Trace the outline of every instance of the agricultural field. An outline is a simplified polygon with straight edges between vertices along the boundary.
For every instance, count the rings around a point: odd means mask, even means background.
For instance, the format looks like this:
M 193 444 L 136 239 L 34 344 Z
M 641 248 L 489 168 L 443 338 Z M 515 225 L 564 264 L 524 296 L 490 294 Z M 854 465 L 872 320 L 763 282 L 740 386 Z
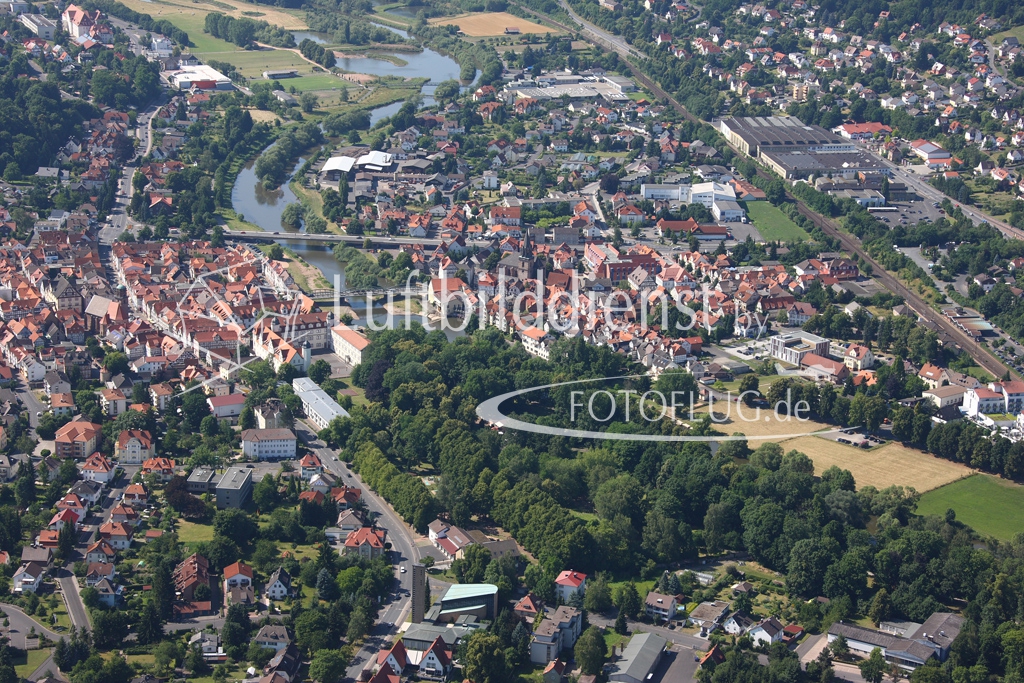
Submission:
M 976 474 L 933 490 L 923 495 L 918 506 L 918 514 L 943 516 L 947 509 L 954 509 L 958 520 L 970 526 L 980 534 L 1006 541 L 1024 529 L 1024 487 L 987 474 Z
M 207 14 L 215 12 L 238 18 L 246 17 L 266 21 L 271 24 L 290 30 L 302 30 L 308 28 L 302 11 L 294 11 L 268 5 L 256 5 L 238 0 L 157 0 L 122 0 L 125 5 L 138 12 L 149 14 L 155 18 L 165 18 L 189 33 L 193 39 L 191 26 L 198 26 L 198 33 L 202 35 L 202 26 Z M 189 26 L 179 23 L 179 20 L 186 22 Z
M 513 15 L 506 12 L 487 12 L 461 15 L 452 17 L 441 17 L 430 19 L 429 23 L 436 25 L 458 25 L 459 29 L 468 36 L 475 37 L 504 36 L 506 27 L 517 27 L 522 35 L 556 33 L 557 29 L 551 28 Z
M 744 203 L 750 220 L 757 229 L 763 239 L 767 241 L 790 241 L 809 240 L 810 236 L 777 207 L 766 201 L 753 201 Z

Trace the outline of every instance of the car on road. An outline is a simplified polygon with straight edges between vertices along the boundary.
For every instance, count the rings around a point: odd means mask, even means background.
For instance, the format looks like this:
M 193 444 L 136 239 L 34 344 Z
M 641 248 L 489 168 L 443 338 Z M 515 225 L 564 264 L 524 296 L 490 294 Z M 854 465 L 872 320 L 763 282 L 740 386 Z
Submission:
M 400 571 L 400 573 L 407 573 L 407 570 L 405 566 L 401 566 Z

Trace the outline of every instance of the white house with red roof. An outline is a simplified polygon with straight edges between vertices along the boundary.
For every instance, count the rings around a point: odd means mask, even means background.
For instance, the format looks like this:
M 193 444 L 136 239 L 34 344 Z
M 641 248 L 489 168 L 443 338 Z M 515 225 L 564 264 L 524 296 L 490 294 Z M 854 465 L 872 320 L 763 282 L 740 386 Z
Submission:
M 99 531 L 100 537 L 116 550 L 124 550 L 130 547 L 133 535 L 133 528 L 129 525 L 117 522 L 107 522 L 102 525 Z
M 253 582 L 253 571 L 251 567 L 244 562 L 238 561 L 224 568 L 224 592 L 227 593 L 231 588 L 251 586 Z
M 58 510 L 70 509 L 76 514 L 78 519 L 84 519 L 87 513 L 87 506 L 77 494 L 69 493 L 59 500 L 56 505 Z
M 88 37 L 93 27 L 100 22 L 101 14 L 99 10 L 93 12 L 89 12 L 73 4 L 68 6 L 62 15 L 62 23 L 64 30 L 74 38 Z
M 458 527 L 438 519 L 428 524 L 428 539 L 450 560 L 458 559 L 467 546 L 474 544 L 473 539 L 464 531 Z
M 585 592 L 587 575 L 573 570 L 567 570 L 560 573 L 554 582 L 555 586 L 556 594 L 563 602 L 567 602 L 573 594 L 577 593 L 581 594 Z
M 86 552 L 86 562 L 93 563 L 113 563 L 116 558 L 116 552 L 109 542 L 101 539 L 90 546 Z
M 56 513 L 52 518 L 49 524 L 49 530 L 61 531 L 65 525 L 70 525 L 75 528 L 79 519 L 78 515 L 70 509 L 63 509 Z
M 361 556 L 371 560 L 383 556 L 385 549 L 384 545 L 386 536 L 386 532 L 382 529 L 376 529 L 372 527 L 364 527 L 349 534 L 344 541 L 343 554 L 357 553 Z
M 851 344 L 846 350 L 844 357 L 844 364 L 853 371 L 860 371 L 869 369 L 873 367 L 875 363 L 875 359 L 872 352 L 867 346 L 859 344 Z
M 452 660 L 444 641 L 439 635 L 424 653 L 418 664 L 419 677 L 446 680 L 451 671 Z
M 106 484 L 110 482 L 114 477 L 115 469 L 113 465 L 103 454 L 96 452 L 90 456 L 81 467 L 81 472 L 83 479 L 99 483 Z
M 299 462 L 301 478 L 305 481 L 309 481 L 314 475 L 319 474 L 323 472 L 323 466 L 318 456 L 314 454 L 310 453 L 304 456 Z
M 382 648 L 378 653 L 376 663 L 378 669 L 382 667 L 386 664 L 390 666 L 393 671 L 400 672 L 404 671 L 409 664 L 409 656 L 403 643 L 401 640 L 397 640 L 391 648 L 386 650 Z

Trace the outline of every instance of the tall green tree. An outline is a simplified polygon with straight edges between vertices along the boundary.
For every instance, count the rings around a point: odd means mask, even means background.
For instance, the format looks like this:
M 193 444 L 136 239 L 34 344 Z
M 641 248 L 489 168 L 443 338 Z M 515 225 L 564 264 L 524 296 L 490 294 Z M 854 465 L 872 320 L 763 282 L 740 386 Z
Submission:
M 601 673 L 607 654 L 607 646 L 601 630 L 595 626 L 590 626 L 578 639 L 574 649 L 574 654 L 583 674 L 596 676 Z

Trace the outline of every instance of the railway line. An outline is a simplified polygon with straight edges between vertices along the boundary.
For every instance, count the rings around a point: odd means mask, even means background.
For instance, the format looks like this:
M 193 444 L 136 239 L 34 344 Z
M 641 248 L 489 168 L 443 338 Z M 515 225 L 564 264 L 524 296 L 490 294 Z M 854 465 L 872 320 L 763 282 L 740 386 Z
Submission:
M 844 250 L 859 257 L 873 267 L 873 276 L 892 292 L 902 297 L 911 308 L 935 330 L 944 345 L 952 344 L 969 354 L 977 364 L 998 379 L 1008 369 L 921 297 L 890 273 L 865 250 L 859 240 L 842 231 L 835 222 L 813 211 L 802 201 L 787 191 L 787 195 L 796 205 L 800 214 L 809 219 L 827 235 L 838 240 Z M 592 44 L 615 51 L 630 70 L 634 78 L 658 98 L 668 103 L 688 121 L 699 124 L 705 123 L 690 112 L 676 99 L 638 69 L 628 58 L 636 56 L 631 50 L 623 50 L 617 43 L 602 36 L 603 30 L 574 15 L 563 0 L 559 3 L 582 24 L 583 30 L 571 28 L 545 14 L 520 6 L 525 11 L 533 14 L 571 33 L 582 33 Z M 762 178 L 771 179 L 770 175 L 759 168 L 758 173 Z M 733 152 L 739 156 L 743 153 L 729 145 Z

